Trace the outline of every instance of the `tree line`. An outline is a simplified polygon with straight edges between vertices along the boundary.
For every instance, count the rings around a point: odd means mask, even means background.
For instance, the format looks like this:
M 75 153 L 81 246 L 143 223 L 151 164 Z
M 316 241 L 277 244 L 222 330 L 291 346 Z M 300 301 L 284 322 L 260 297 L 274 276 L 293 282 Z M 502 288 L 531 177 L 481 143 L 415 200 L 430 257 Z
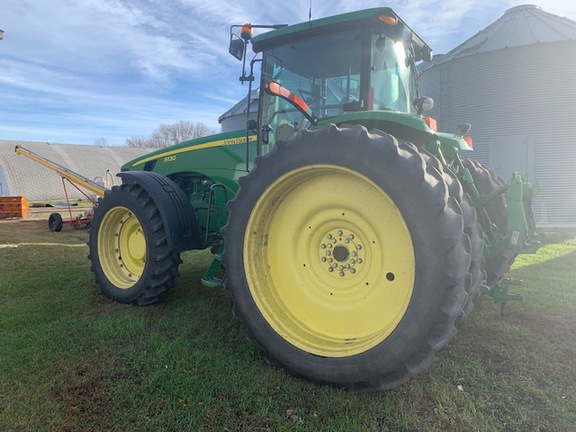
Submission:
M 215 132 L 209 129 L 207 125 L 201 122 L 181 121 L 170 124 L 160 124 L 156 130 L 148 137 L 142 136 L 133 136 L 126 139 L 126 145 L 130 147 L 151 148 L 160 148 L 170 146 L 181 142 L 214 134 Z

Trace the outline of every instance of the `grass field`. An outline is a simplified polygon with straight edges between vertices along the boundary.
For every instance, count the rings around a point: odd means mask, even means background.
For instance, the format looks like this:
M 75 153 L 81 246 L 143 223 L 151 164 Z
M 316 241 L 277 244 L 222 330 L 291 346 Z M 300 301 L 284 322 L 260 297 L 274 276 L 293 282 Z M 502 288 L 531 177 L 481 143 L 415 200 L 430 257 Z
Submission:
M 305 382 L 267 364 L 259 352 L 246 341 L 243 328 L 231 315 L 232 299 L 223 289 L 202 287 L 198 282 L 211 257 L 206 252 L 186 252 L 177 286 L 161 305 L 141 308 L 113 303 L 100 295 L 89 270 L 86 245 L 87 233 L 67 226 L 59 233 L 48 232 L 46 221 L 0 221 L 0 431 L 482 431 L 539 431 L 570 432 L 576 428 L 576 232 L 552 233 L 538 255 L 520 257 L 509 276 L 525 280 L 515 291 L 524 296 L 524 301 L 509 304 L 504 318 L 490 298 L 482 297 L 468 320 L 460 328 L 457 336 L 432 367 L 404 385 L 392 391 L 358 395 Z

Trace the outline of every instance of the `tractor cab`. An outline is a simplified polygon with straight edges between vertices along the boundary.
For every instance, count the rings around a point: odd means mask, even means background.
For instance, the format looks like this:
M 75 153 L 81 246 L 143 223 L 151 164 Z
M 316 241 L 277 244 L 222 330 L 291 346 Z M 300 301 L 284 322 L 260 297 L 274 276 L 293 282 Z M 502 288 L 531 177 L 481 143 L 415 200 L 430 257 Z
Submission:
M 241 45 L 251 43 L 255 52 L 262 52 L 262 69 L 258 127 L 260 144 L 269 145 L 280 139 L 287 139 L 300 129 L 329 122 L 338 124 L 351 119 L 351 114 L 374 112 L 389 112 L 387 119 L 395 113 L 416 115 L 422 112 L 417 88 L 416 61 L 431 60 L 431 50 L 390 8 L 379 8 L 338 16 L 278 29 L 252 38 L 247 29 L 251 29 L 251 25 L 244 25 L 241 39 L 233 34 L 231 40 L 231 52 L 241 53 Z

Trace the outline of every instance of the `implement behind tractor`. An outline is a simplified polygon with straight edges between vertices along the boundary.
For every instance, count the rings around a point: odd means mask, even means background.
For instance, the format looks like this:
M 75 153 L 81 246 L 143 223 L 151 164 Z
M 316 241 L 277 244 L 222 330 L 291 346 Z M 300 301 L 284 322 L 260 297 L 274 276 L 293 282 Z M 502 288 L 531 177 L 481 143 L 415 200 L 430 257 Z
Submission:
M 435 120 L 424 115 L 433 101 L 418 94 L 416 62 L 432 60 L 431 48 L 389 8 L 377 8 L 316 20 L 292 26 L 243 25 L 231 27 L 230 52 L 245 65 L 240 80 L 248 83 L 250 93 L 258 67 L 260 76 L 258 120 L 247 122 L 247 129 L 184 142 L 125 163 L 120 174 L 123 183 L 107 192 L 94 213 L 89 240 L 91 268 L 102 292 L 116 301 L 145 305 L 159 301 L 174 285 L 182 251 L 211 248 L 215 259 L 201 282 L 212 287 L 223 283 L 233 296 L 235 313 L 245 325 L 250 339 L 269 360 L 306 379 L 359 391 L 393 388 L 430 366 L 438 350 L 446 346 L 483 291 L 506 303 L 510 298 L 501 282 L 517 254 L 535 252 L 530 183 L 519 173 L 506 185 L 487 167 L 458 155 L 461 150 L 473 150 L 467 135 L 470 125 L 463 124 L 455 134 L 437 132 Z M 253 38 L 253 29 L 274 29 Z M 250 45 L 257 55 L 249 62 L 247 52 Z

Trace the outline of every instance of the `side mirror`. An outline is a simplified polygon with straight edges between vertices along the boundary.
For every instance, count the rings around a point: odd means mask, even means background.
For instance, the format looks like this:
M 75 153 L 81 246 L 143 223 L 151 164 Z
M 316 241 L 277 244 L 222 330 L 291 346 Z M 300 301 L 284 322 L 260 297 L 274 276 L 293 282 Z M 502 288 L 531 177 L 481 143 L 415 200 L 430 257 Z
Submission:
M 245 42 L 241 38 L 234 34 L 231 34 L 231 37 L 229 47 L 229 53 L 237 59 L 241 61 L 243 59 L 245 48 Z

